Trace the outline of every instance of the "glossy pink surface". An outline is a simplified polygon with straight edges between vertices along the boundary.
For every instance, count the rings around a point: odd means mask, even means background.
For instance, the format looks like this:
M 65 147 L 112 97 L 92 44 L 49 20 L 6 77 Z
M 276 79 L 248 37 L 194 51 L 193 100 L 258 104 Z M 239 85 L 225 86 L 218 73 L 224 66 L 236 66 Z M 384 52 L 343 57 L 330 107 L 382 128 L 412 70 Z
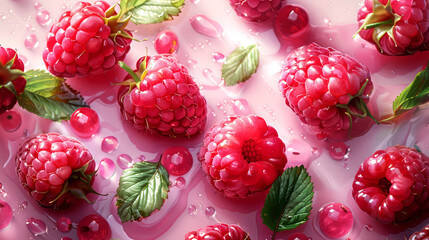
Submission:
M 112 71 L 92 77 L 67 79 L 68 83 L 82 94 L 87 102 L 99 115 L 100 129 L 92 138 L 83 138 L 73 132 L 69 124 L 52 122 L 32 115 L 16 105 L 14 109 L 22 116 L 22 124 L 16 131 L 7 132 L 0 126 L 0 181 L 3 186 L 0 196 L 0 200 L 7 202 L 13 211 L 13 220 L 8 226 L 0 231 L 0 239 L 23 239 L 36 238 L 26 227 L 26 220 L 32 217 L 43 220 L 47 227 L 46 239 L 77 238 L 76 227 L 65 233 L 53 229 L 58 218 L 67 216 L 75 226 L 86 215 L 99 214 L 105 218 L 111 227 L 113 239 L 169 240 L 182 239 L 187 232 L 220 222 L 240 225 L 254 239 L 271 239 L 272 232 L 262 222 L 260 215 L 265 196 L 261 194 L 243 201 L 226 198 L 216 192 L 209 184 L 196 157 L 202 143 L 203 133 L 188 139 L 170 139 L 138 131 L 122 118 L 116 100 L 117 87 L 112 84 L 122 81 L 126 73 L 116 66 Z M 215 122 L 232 114 L 256 114 L 266 119 L 267 123 L 277 129 L 279 136 L 287 146 L 288 167 L 304 164 L 313 178 L 315 194 L 313 208 L 308 222 L 293 230 L 278 233 L 276 239 L 286 239 L 297 231 L 315 240 L 332 240 L 321 232 L 317 218 L 318 209 L 330 202 L 340 202 L 349 207 L 354 216 L 354 225 L 348 236 L 351 239 L 402 239 L 423 228 L 428 222 L 420 219 L 397 225 L 384 225 L 361 211 L 351 196 L 352 182 L 361 162 L 377 150 L 398 144 L 409 146 L 418 145 L 425 154 L 429 156 L 429 108 L 423 107 L 404 117 L 394 124 L 375 125 L 368 121 L 355 130 L 360 136 L 344 142 L 350 148 L 347 159 L 335 160 L 329 154 L 331 142 L 317 140 L 286 106 L 277 85 L 282 62 L 288 53 L 297 47 L 314 41 L 325 46 L 331 46 L 353 56 L 369 68 L 375 85 L 369 106 L 377 117 L 389 115 L 395 98 L 412 80 L 429 58 L 429 52 L 418 53 L 412 56 L 388 57 L 379 54 L 375 48 L 358 37 L 351 39 L 357 29 L 356 14 L 361 0 L 289 0 L 285 3 L 300 6 L 308 13 L 310 26 L 304 38 L 286 41 L 278 39 L 273 29 L 273 23 L 251 23 L 236 16 L 227 0 L 195 0 L 186 2 L 181 14 L 172 21 L 151 25 L 128 25 L 136 39 L 149 38 L 144 42 L 133 42 L 125 62 L 131 66 L 148 50 L 149 55 L 157 54 L 152 43 L 160 31 L 167 29 L 175 32 L 180 40 L 180 49 L 177 53 L 178 60 L 186 65 L 208 103 L 208 120 L 205 131 Z M 22 188 L 17 178 L 15 168 L 15 153 L 26 138 L 51 131 L 77 138 L 90 150 L 98 166 L 105 157 L 114 161 L 116 171 L 107 179 L 100 173 L 95 178 L 94 189 L 108 196 L 90 196 L 91 205 L 83 201 L 73 208 L 58 212 L 40 207 Z M 114 197 L 123 169 L 142 159 L 157 161 L 165 150 L 177 146 L 188 148 L 194 159 L 190 171 L 179 177 L 171 176 L 170 181 L 174 183 L 162 209 L 140 222 L 122 224 L 117 216 Z M 72 7 L 77 0 L 56 1 L 48 0 L 31 1 L 25 0 L 3 0 L 0 9 L 1 46 L 18 49 L 20 55 L 26 58 L 26 69 L 38 68 L 45 69 L 41 55 L 46 42 L 45 37 L 50 28 L 44 22 L 47 16 L 41 16 L 42 21 L 36 21 L 37 14 L 42 10 L 49 12 L 51 22 L 59 17 L 61 12 Z M 221 78 L 222 55 L 226 56 L 238 46 L 256 43 L 260 46 L 260 65 L 256 74 L 246 83 L 226 88 Z M 25 39 L 31 34 L 36 34 L 39 44 L 33 48 L 26 48 Z M 219 24 L 201 20 L 192 26 L 189 22 L 191 18 L 199 15 L 203 15 Z M 116 142 L 109 138 L 107 147 L 102 149 L 103 138 L 115 136 Z M 208 207 L 214 207 L 216 215 L 210 217 L 205 213 Z M 125 153 L 129 157 L 117 158 Z

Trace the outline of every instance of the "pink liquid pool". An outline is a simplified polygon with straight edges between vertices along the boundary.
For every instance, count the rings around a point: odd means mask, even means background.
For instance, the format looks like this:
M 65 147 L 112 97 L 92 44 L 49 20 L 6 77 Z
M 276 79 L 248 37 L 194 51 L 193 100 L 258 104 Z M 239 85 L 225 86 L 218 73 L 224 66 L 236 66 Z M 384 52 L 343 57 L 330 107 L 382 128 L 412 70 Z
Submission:
M 98 214 L 108 221 L 111 231 L 106 230 L 104 223 L 88 222 L 87 230 L 101 231 L 112 239 L 164 240 L 183 239 L 187 232 L 220 222 L 240 225 L 253 239 L 270 240 L 273 233 L 262 223 L 261 214 L 266 192 L 246 199 L 230 199 L 217 192 L 208 182 L 197 157 L 203 138 L 203 133 L 189 138 L 171 138 L 149 134 L 135 129 L 121 115 L 116 96 L 118 87 L 112 84 L 122 81 L 126 73 L 116 66 L 112 71 L 92 77 L 67 79 L 68 83 L 80 92 L 99 118 L 99 130 L 92 134 L 79 134 L 73 131 L 69 122 L 53 122 L 28 113 L 17 105 L 10 112 L 11 117 L 0 117 L 0 240 L 27 239 L 78 239 L 78 223 L 87 215 Z M 314 240 L 359 239 L 401 240 L 429 224 L 428 214 L 399 225 L 386 225 L 369 216 L 358 207 L 351 195 L 352 182 L 360 164 L 377 150 L 398 144 L 411 147 L 417 146 L 424 154 L 429 155 L 429 108 L 426 104 L 392 124 L 375 125 L 369 121 L 354 133 L 360 137 L 343 142 L 319 141 L 286 105 L 278 87 L 281 66 L 288 53 L 300 46 L 312 42 L 333 47 L 354 57 L 369 68 L 374 86 L 369 107 L 377 117 L 390 115 L 393 100 L 413 79 L 429 59 L 429 51 L 417 53 L 411 56 L 391 57 L 380 55 L 374 47 L 358 37 L 351 38 L 357 29 L 356 16 L 361 0 L 289 0 L 284 3 L 299 6 L 307 12 L 310 26 L 296 38 L 278 38 L 273 28 L 274 21 L 266 23 L 252 23 L 237 17 L 227 0 L 188 0 L 180 15 L 172 21 L 149 25 L 135 25 L 130 23 L 128 27 L 136 39 L 148 39 L 142 42 L 134 41 L 124 62 L 133 67 L 141 56 L 156 54 L 154 42 L 159 32 L 166 30 L 176 33 L 180 45 L 175 53 L 180 62 L 187 67 L 208 103 L 208 119 L 205 131 L 219 120 L 229 115 L 255 114 L 262 117 L 279 132 L 279 137 L 286 143 L 287 167 L 304 165 L 311 176 L 314 188 L 313 208 L 308 222 L 295 229 L 276 233 L 276 239 L 287 240 L 291 235 L 298 236 L 302 233 Z M 70 209 L 57 211 L 41 207 L 22 188 L 15 171 L 15 154 L 27 138 L 45 132 L 57 132 L 63 135 L 75 137 L 89 149 L 99 168 L 94 185 L 95 189 L 107 196 L 88 195 L 93 204 L 82 201 Z M 17 49 L 27 69 L 45 69 L 42 54 L 50 25 L 66 10 L 70 9 L 77 1 L 73 0 L 56 1 L 48 0 L 3 0 L 0 9 L 1 46 Z M 162 209 L 141 221 L 122 224 L 116 212 L 116 189 L 123 171 L 139 161 L 158 161 L 164 153 L 165 160 L 170 166 L 170 191 Z M 239 45 L 258 44 L 260 51 L 259 70 L 246 83 L 228 87 L 224 86 L 220 70 L 226 56 Z M 331 202 L 342 204 L 352 212 L 345 217 L 353 224 L 340 229 L 345 234 L 338 238 L 330 237 L 320 227 L 321 208 Z M 330 231 L 336 227 L 328 226 Z

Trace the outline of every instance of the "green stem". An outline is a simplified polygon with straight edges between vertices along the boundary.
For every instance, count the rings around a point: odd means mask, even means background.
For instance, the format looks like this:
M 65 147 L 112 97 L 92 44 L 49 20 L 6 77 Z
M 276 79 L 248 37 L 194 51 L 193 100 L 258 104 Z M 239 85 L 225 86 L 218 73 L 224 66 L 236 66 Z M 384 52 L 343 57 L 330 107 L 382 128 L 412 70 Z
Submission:
M 390 19 L 386 21 L 373 23 L 365 25 L 364 28 L 365 30 L 374 28 L 384 25 L 392 25 L 394 23 L 394 19 Z

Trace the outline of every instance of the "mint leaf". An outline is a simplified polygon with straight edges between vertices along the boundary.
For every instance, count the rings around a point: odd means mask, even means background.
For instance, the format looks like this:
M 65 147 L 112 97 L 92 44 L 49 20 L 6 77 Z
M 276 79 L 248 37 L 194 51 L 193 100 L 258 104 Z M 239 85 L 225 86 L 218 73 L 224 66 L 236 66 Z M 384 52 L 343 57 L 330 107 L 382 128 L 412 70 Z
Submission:
M 226 86 L 231 86 L 236 84 L 247 80 L 257 71 L 259 64 L 259 52 L 258 48 L 256 44 L 252 45 L 246 46 L 241 46 L 235 49 L 227 58 L 225 62 L 222 67 L 222 77 L 224 80 Z
M 25 73 L 24 77 L 27 82 L 26 87 L 23 93 L 21 93 L 17 99 L 20 106 L 30 112 L 40 116 L 54 121 L 69 120 L 72 113 L 77 109 L 83 107 L 88 107 L 83 98 L 80 94 L 65 83 L 64 79 L 52 76 L 51 74 L 41 70 L 30 70 Z
M 395 116 L 400 114 L 403 112 L 414 108 L 429 101 L 429 63 L 426 68 L 417 74 L 414 80 L 408 87 L 404 89 L 401 93 L 395 100 L 393 103 L 393 111 Z
M 139 162 L 134 164 L 131 168 L 124 170 L 119 182 L 116 195 L 118 197 L 116 205 L 118 214 L 122 222 L 135 221 L 148 216 L 157 209 L 159 210 L 168 196 L 169 188 L 169 176 L 165 168 L 160 163 L 144 162 Z
M 136 24 L 148 24 L 159 23 L 163 21 L 173 19 L 173 16 L 177 16 L 181 11 L 180 9 L 183 7 L 185 0 L 121 0 L 120 5 L 125 18 L 132 16 L 131 17 L 131 21 Z
M 312 208 L 313 190 L 313 184 L 309 175 L 303 165 L 297 167 L 289 168 L 273 183 L 269 192 L 266 198 L 264 206 L 261 212 L 261 216 L 264 224 L 274 231 L 273 240 L 276 232 L 293 229 L 306 222 Z

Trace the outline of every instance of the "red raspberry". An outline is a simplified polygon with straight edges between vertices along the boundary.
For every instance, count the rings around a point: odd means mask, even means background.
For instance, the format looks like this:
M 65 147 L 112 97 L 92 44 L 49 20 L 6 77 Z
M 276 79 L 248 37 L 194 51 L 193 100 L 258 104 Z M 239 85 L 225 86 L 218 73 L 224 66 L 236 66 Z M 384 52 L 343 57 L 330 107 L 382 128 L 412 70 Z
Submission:
M 364 39 L 376 45 L 378 50 L 382 53 L 388 55 L 399 55 L 412 54 L 418 51 L 428 50 L 429 46 L 429 0 L 365 0 L 362 7 L 359 10 L 357 18 L 359 22 L 359 35 Z
M 126 54 L 130 48 L 131 39 L 122 36 L 127 35 L 131 36 L 130 32 L 126 30 L 116 29 L 115 23 L 110 22 L 108 18 L 111 14 L 105 11 L 111 7 L 106 1 L 98 1 L 93 4 L 86 2 L 78 2 L 72 11 L 65 11 L 57 22 L 53 24 L 47 37 L 47 47 L 43 53 L 43 59 L 48 70 L 53 74 L 60 77 L 72 77 L 76 75 L 97 74 L 113 68 L 117 62 L 124 59 Z
M 268 20 L 274 16 L 280 9 L 282 5 L 283 0 L 230 0 L 230 3 L 234 10 L 236 11 L 237 15 L 249 21 L 258 22 L 263 22 Z
M 23 93 L 26 85 L 26 80 L 22 77 L 24 69 L 24 65 L 22 61 L 19 57 L 15 50 L 8 48 L 0 47 L 0 114 L 12 108 L 16 104 L 17 100 L 15 95 L 8 88 L 2 86 L 4 86 L 11 82 L 17 94 Z
M 203 144 L 199 154 L 199 160 L 201 161 L 203 170 L 207 173 L 210 181 L 214 188 L 231 198 L 244 198 L 255 192 L 263 191 L 269 188 L 278 176 L 282 174 L 287 161 L 285 154 L 285 145 L 279 137 L 276 131 L 273 127 L 267 125 L 263 118 L 251 115 L 250 116 L 230 117 L 219 122 L 209 129 L 205 136 Z
M 414 149 L 397 145 L 399 146 L 390 147 L 385 150 L 380 150 L 376 152 L 362 163 L 354 179 L 352 195 L 361 209 L 370 215 L 384 222 L 389 223 L 396 221 L 404 221 L 410 218 L 416 213 L 429 209 L 429 159 L 425 156 Z
M 140 65 L 141 60 L 137 63 L 138 69 L 135 71 L 139 79 L 135 80 L 131 80 L 131 87 L 127 86 L 122 86 L 118 92 L 118 103 L 125 118 L 138 129 L 147 130 L 152 133 L 156 133 L 172 137 L 183 136 L 192 136 L 202 131 L 205 127 L 207 116 L 207 104 L 205 99 L 200 93 L 198 87 L 189 73 L 185 66 L 181 65 L 176 58 L 168 54 L 151 56 L 147 62 L 147 67 Z M 137 85 L 134 81 L 138 81 Z
M 408 239 L 411 240 L 429 240 L 429 225 L 426 226 L 426 227 L 421 230 L 423 231 L 416 232 Z
M 185 240 L 251 240 L 250 236 L 238 225 L 230 225 L 222 223 L 217 224 L 213 225 L 202 228 L 195 231 L 188 232 L 185 236 Z
M 285 99 L 285 103 L 298 115 L 302 122 L 309 125 L 311 131 L 316 133 L 318 138 L 323 139 L 335 135 L 348 134 L 351 127 L 351 123 L 358 117 L 369 115 L 365 105 L 373 88 L 368 69 L 353 58 L 334 49 L 322 47 L 313 43 L 302 47 L 289 54 L 283 67 L 279 83 L 279 87 Z
M 39 135 L 26 141 L 17 153 L 15 161 L 18 176 L 23 186 L 32 197 L 44 207 L 50 207 L 56 209 L 61 209 L 69 207 L 75 202 L 77 197 L 86 199 L 86 194 L 95 191 L 91 188 L 94 179 L 95 169 L 95 162 L 91 154 L 80 142 L 73 138 L 62 136 L 56 133 L 48 133 Z

